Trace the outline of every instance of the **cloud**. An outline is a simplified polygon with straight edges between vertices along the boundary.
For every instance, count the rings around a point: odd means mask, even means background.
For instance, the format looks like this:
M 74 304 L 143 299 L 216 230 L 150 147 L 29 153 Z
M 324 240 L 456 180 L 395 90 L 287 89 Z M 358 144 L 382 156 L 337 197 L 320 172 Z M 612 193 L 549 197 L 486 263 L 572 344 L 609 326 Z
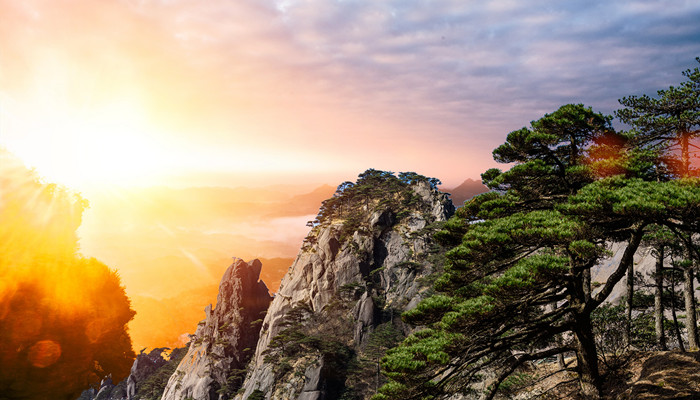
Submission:
M 53 59 L 70 69 L 82 67 L 83 80 L 113 81 L 113 88 L 103 89 L 105 96 L 115 90 L 135 90 L 178 138 L 173 142 L 189 143 L 193 131 L 198 131 L 196 148 L 205 153 L 211 148 L 268 149 L 271 155 L 297 151 L 300 159 L 344 149 L 349 150 L 332 158 L 338 170 L 381 164 L 426 168 L 441 175 L 451 166 L 462 165 L 469 177 L 488 166 L 490 150 L 503 141 L 506 134 L 567 102 L 582 102 L 609 114 L 616 108 L 618 97 L 651 92 L 682 81 L 681 71 L 694 65 L 694 57 L 700 54 L 700 5 L 690 1 L 571 2 L 543 1 L 374 1 L 280 0 L 198 1 L 192 0 L 95 2 L 71 0 L 67 8 L 48 1 L 4 1 L 0 5 L 11 22 L 0 27 L 4 92 L 30 85 Z M 415 145 L 439 155 L 407 158 Z M 467 153 L 471 161 L 460 161 Z

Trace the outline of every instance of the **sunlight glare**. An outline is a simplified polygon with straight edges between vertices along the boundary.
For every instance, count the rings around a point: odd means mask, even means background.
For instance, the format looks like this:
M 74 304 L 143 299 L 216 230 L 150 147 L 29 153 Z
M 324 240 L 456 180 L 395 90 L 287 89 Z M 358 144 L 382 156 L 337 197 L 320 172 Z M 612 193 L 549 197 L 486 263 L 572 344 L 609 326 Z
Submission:
M 17 135 L 8 147 L 30 166 L 34 167 L 48 181 L 60 183 L 78 190 L 88 190 L 97 187 L 114 185 L 127 186 L 148 184 L 157 175 L 167 169 L 166 154 L 155 141 L 155 128 L 151 126 L 143 110 L 134 102 L 120 101 L 92 108 L 89 112 L 76 112 L 75 110 L 55 108 L 49 113 L 42 114 L 41 118 L 34 118 L 30 124 L 20 127 L 21 135 Z

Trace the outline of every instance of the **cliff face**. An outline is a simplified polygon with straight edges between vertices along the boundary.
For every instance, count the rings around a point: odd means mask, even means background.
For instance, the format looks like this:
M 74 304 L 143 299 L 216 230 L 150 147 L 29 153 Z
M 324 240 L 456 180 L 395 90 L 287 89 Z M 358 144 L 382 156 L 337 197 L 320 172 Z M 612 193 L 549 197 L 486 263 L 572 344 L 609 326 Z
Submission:
M 126 395 L 128 400 L 137 399 L 137 395 L 138 387 L 149 377 L 168 362 L 161 356 L 165 348 L 157 348 L 148 353 L 143 353 L 139 354 L 133 364 L 129 375 L 126 381 L 127 383 Z
M 221 281 L 215 310 L 210 305 L 205 308 L 206 317 L 198 326 L 196 332 L 192 338 L 188 351 L 169 380 L 162 397 L 163 400 L 178 400 L 190 398 L 201 400 L 225 399 L 237 390 L 242 381 L 243 369 L 250 358 L 257 342 L 263 316 L 272 299 L 265 284 L 259 278 L 262 265 L 257 259 L 247 263 L 237 258 L 225 273 Z
M 77 400 L 121 400 L 126 399 L 126 382 L 125 380 L 115 385 L 113 383 L 111 377 L 107 377 L 102 380 L 98 389 L 92 388 L 85 390 Z
M 433 258 L 436 249 L 432 242 L 432 235 L 438 223 L 449 218 L 455 209 L 448 197 L 425 180 L 406 184 L 399 188 L 385 188 L 381 199 L 366 197 L 355 198 L 354 202 L 345 201 L 342 197 L 336 201 L 337 211 L 326 216 L 323 221 L 316 221 L 296 259 L 284 278 L 263 322 L 262 330 L 241 391 L 236 398 L 242 400 L 254 393 L 269 399 L 330 399 L 345 396 L 362 397 L 378 384 L 377 363 L 383 351 L 408 332 L 399 319 L 400 312 L 415 306 L 430 285 L 425 278 L 433 272 Z M 361 367 L 352 372 L 347 367 L 352 361 L 357 365 L 368 365 L 364 374 Z M 391 203 L 399 202 L 401 206 L 392 208 Z

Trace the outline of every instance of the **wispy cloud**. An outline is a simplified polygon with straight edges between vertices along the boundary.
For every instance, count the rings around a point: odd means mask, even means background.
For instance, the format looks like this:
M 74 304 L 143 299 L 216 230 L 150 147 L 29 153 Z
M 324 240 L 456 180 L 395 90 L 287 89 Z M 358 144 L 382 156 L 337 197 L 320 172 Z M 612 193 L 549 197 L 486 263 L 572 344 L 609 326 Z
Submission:
M 692 66 L 700 50 L 700 3 L 689 1 L 526 1 L 369 1 L 279 0 L 197 1 L 193 0 L 98 2 L 71 0 L 62 5 L 47 1 L 4 1 L 0 2 L 5 22 L 0 27 L 0 81 L 3 91 L 18 94 L 46 71 L 51 60 L 69 71 L 75 67 L 84 75 L 69 82 L 110 81 L 115 86 L 105 92 L 133 87 L 162 119 L 170 122 L 173 131 L 198 131 L 192 136 L 179 132 L 183 144 L 196 139 L 204 153 L 209 146 L 231 146 L 243 149 L 270 148 L 299 154 L 299 159 L 337 152 L 323 160 L 332 169 L 357 171 L 367 167 L 410 168 L 441 176 L 473 176 L 488 166 L 490 150 L 511 131 L 567 102 L 583 102 L 609 114 L 617 107 L 617 98 L 631 94 L 650 93 L 681 81 L 680 71 Z

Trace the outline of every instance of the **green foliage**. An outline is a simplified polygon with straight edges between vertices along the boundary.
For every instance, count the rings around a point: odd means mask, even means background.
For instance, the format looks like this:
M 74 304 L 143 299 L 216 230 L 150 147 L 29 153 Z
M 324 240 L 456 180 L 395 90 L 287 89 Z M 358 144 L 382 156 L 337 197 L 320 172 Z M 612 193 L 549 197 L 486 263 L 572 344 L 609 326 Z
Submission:
M 658 90 L 656 99 L 646 95 L 626 97 L 618 101 L 624 108 L 615 112 L 619 119 L 634 128 L 629 135 L 635 147 L 649 150 L 656 153 L 657 176 L 661 177 L 697 175 L 698 169 L 693 170 L 690 160 L 690 140 L 700 135 L 700 69 L 696 68 L 692 70 L 687 70 L 682 73 L 688 79 L 677 86 L 672 86 L 665 90 Z M 700 63 L 700 58 L 695 59 Z
M 386 378 L 379 373 L 379 362 L 389 349 L 393 347 L 402 340 L 405 336 L 396 326 L 397 321 L 392 319 L 377 325 L 366 337 L 365 344 L 361 350 L 352 361 L 348 369 L 349 373 L 346 380 L 346 389 L 340 399 L 366 399 L 369 393 L 376 393 L 380 386 L 386 382 Z
M 417 325 L 425 325 L 437 322 L 443 314 L 453 309 L 456 300 L 452 297 L 443 295 L 434 295 L 420 302 L 415 309 L 406 311 L 402 316 L 405 321 Z
M 519 389 L 523 387 L 532 382 L 535 378 L 531 375 L 526 373 L 517 373 L 506 378 L 499 386 L 499 391 L 504 394 L 515 393 Z
M 622 304 L 616 305 L 604 304 L 593 311 L 591 317 L 594 328 L 595 339 L 598 352 L 604 361 L 620 357 L 627 349 L 625 344 L 624 333 L 626 324 L 625 315 L 625 306 Z
M 391 379 L 379 392 L 387 398 L 420 398 L 467 390 L 484 367 L 503 368 L 504 379 L 524 360 L 542 358 L 564 351 L 576 349 L 589 367 L 579 370 L 580 377 L 587 382 L 598 382 L 597 360 L 591 315 L 621 278 L 631 257 L 623 259 L 615 273 L 595 296 L 587 296 L 585 288 L 585 273 L 608 253 L 606 243 L 617 241 L 627 242 L 631 253 L 638 248 L 645 226 L 671 224 L 675 229 L 697 230 L 700 207 L 700 183 L 690 179 L 669 182 L 644 180 L 629 174 L 600 178 L 591 167 L 591 156 L 597 162 L 606 161 L 605 151 L 590 156 L 591 146 L 600 146 L 599 138 L 613 135 L 610 119 L 581 105 L 567 105 L 524 128 L 510 133 L 505 144 L 494 150 L 494 158 L 500 162 L 516 163 L 509 171 L 489 170 L 481 178 L 494 191 L 475 197 L 464 205 L 436 236 L 436 240 L 449 248 L 443 275 L 435 282 L 435 288 L 442 292 L 424 300 L 414 309 L 402 315 L 406 322 L 427 326 L 387 353 L 382 363 L 386 376 Z M 603 307 L 594 315 L 595 325 L 608 327 L 620 322 L 615 313 Z M 559 348 L 554 339 L 567 332 L 580 343 L 576 346 Z M 516 360 L 509 357 L 515 349 L 521 354 Z
M 650 351 L 656 349 L 655 320 L 652 312 L 643 312 L 633 316 L 631 330 L 632 346 L 643 351 Z M 667 323 L 665 328 L 670 327 Z
M 338 290 L 338 296 L 342 298 L 347 297 L 354 299 L 358 298 L 362 294 L 366 291 L 366 287 L 362 284 L 358 282 L 352 282 L 354 283 L 349 283 L 341 286 Z M 371 272 L 378 271 L 375 270 Z
M 458 333 L 450 333 L 443 330 L 438 330 L 426 329 L 413 334 L 406 338 L 400 346 L 392 349 L 387 352 L 387 356 L 383 361 L 382 366 L 386 369 L 388 377 L 405 377 L 405 373 L 417 373 L 423 370 L 427 365 L 440 364 L 446 363 L 449 359 L 449 355 L 447 351 L 458 342 L 465 339 L 464 336 Z
M 172 351 L 169 360 L 157 370 L 142 382 L 137 382 L 136 394 L 140 400 L 158 400 L 161 398 L 169 379 L 176 370 L 180 362 L 187 352 L 187 348 L 180 348 Z
M 370 334 L 367 340 L 367 343 L 362 353 L 364 357 L 375 360 L 383 357 L 387 350 L 394 347 L 404 336 L 402 332 L 398 330 L 394 324 L 390 322 L 384 322 L 386 323 L 379 324 Z
M 354 330 L 355 322 L 352 311 L 354 303 L 343 299 L 359 290 L 366 290 L 363 284 L 347 284 L 340 289 L 336 298 L 320 311 L 314 311 L 306 304 L 298 304 L 286 314 L 281 324 L 285 327 L 272 340 L 265 357 L 265 361 L 274 365 L 276 381 L 284 383 L 287 377 L 293 374 L 303 374 L 306 368 L 317 360 L 322 360 L 323 368 L 322 373 L 327 386 L 326 390 L 330 398 L 359 400 L 365 398 L 384 382 L 384 377 L 379 375 L 379 362 L 388 349 L 396 345 L 404 336 L 398 327 L 401 323 L 399 318 L 393 318 L 391 312 L 377 314 L 381 322 L 373 329 L 369 326 L 361 343 L 354 343 Z
M 247 398 L 246 400 L 264 400 L 265 398 L 265 393 L 258 389 L 255 389 Z
M 250 322 L 251 327 L 252 326 L 254 326 L 259 325 L 263 323 L 263 319 L 257 319 Z
M 404 261 L 395 265 L 395 268 L 405 268 L 410 270 L 414 270 L 418 269 L 422 267 L 422 264 L 414 261 Z
M 607 364 L 613 364 L 618 363 L 623 355 L 629 348 L 625 342 L 624 333 L 626 326 L 625 308 L 624 301 L 617 305 L 605 304 L 597 308 L 592 314 L 596 343 L 601 359 Z M 632 341 L 631 346 L 642 351 L 650 351 L 656 349 L 655 325 L 653 313 L 653 308 L 649 307 L 649 300 L 640 301 L 636 304 L 631 323 L 631 335 Z M 668 333 L 673 329 L 673 322 L 666 320 L 663 326 Z M 651 301 L 653 307 L 653 295 Z M 669 341 L 674 340 L 669 337 Z
M 493 151 L 494 160 L 504 163 L 517 163 L 509 171 L 503 172 L 493 169 L 486 172 L 482 177 L 483 182 L 492 189 L 504 192 L 510 190 L 519 196 L 525 198 L 538 198 L 544 194 L 571 193 L 593 179 L 585 168 L 579 168 L 585 156 L 584 150 L 592 143 L 595 137 L 612 131 L 610 123 L 611 117 L 596 113 L 581 104 L 568 104 L 532 123 L 530 129 L 524 128 L 509 133 L 506 142 Z
M 569 203 L 561 206 L 560 211 L 568 213 L 574 213 L 588 220 L 595 229 L 609 232 L 608 238 L 612 240 L 625 240 L 626 230 L 639 221 L 644 220 L 649 224 L 668 225 L 672 219 L 686 223 L 688 229 L 697 230 L 698 221 L 697 206 L 700 202 L 700 180 L 693 178 L 661 182 L 651 182 L 636 178 L 625 178 L 621 175 L 597 181 L 587 186 L 570 198 Z
M 336 306 L 332 303 L 321 313 L 315 313 L 307 303 L 299 303 L 286 314 L 281 324 L 284 328 L 273 338 L 264 354 L 266 363 L 273 364 L 276 377 L 280 378 L 293 370 L 292 364 L 297 360 L 309 355 L 316 355 L 322 357 L 327 367 L 335 371 L 342 371 L 347 368 L 347 364 L 353 354 L 352 350 L 348 345 L 348 340 L 352 337 L 348 322 L 342 317 L 343 313 L 342 302 L 338 301 Z M 318 327 L 322 329 L 314 329 Z
M 394 218 L 402 219 L 410 215 L 410 210 L 422 210 L 422 200 L 411 188 L 418 184 L 425 183 L 434 189 L 441 182 L 434 178 L 430 178 L 411 172 L 400 172 L 397 178 L 392 172 L 369 169 L 359 175 L 356 182 L 345 182 L 339 185 L 333 197 L 323 202 L 316 220 L 312 222 L 312 226 L 336 220 L 342 220 L 340 231 L 340 243 L 344 242 L 357 231 L 368 233 L 366 231 L 368 224 L 367 218 L 375 212 L 387 212 Z
M 222 386 L 217 392 L 218 394 L 223 395 L 224 398 L 229 398 L 233 397 L 241 387 L 245 378 L 247 371 L 246 369 L 232 369 L 228 371 L 228 375 L 225 382 Z

